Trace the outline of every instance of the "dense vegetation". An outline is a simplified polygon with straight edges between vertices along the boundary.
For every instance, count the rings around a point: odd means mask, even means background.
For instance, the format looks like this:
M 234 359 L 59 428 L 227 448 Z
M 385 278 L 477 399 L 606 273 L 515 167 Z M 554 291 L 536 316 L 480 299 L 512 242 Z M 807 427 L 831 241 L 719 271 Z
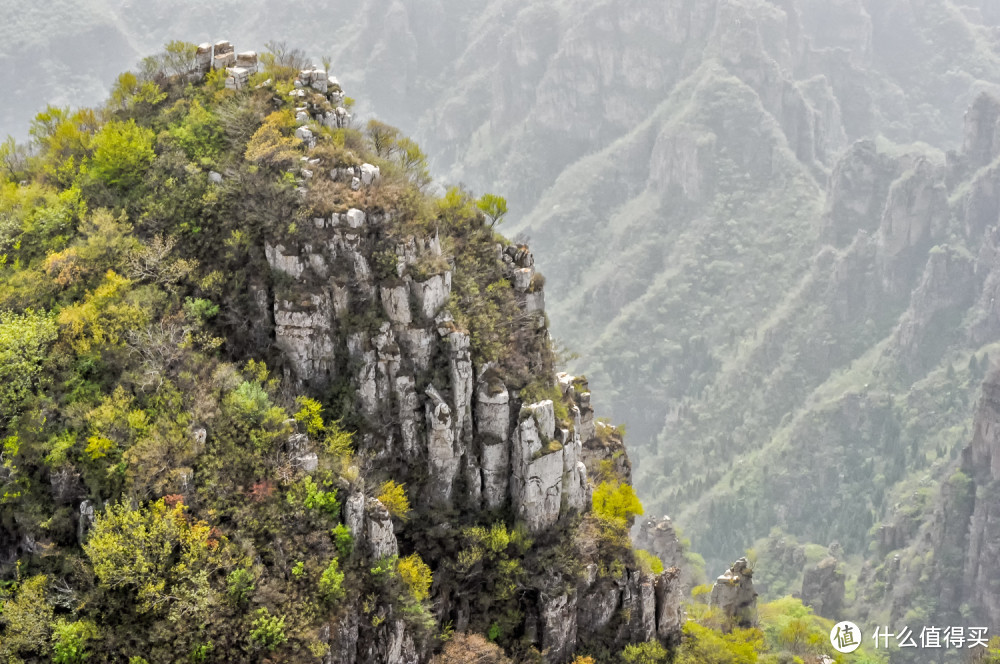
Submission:
M 395 242 L 415 235 L 439 238 L 444 254 L 409 266 L 419 277 L 454 270 L 446 324 L 470 333 L 472 359 L 529 402 L 552 397 L 559 424 L 571 427 L 566 400 L 554 383 L 554 356 L 544 329 L 527 328 L 496 251 L 507 242 L 493 230 L 507 212 L 504 198 L 451 189 L 440 199 L 427 192 L 426 161 L 417 145 L 381 121 L 333 128 L 312 123 L 315 146 L 294 136 L 293 80 L 305 63 L 298 52 L 277 49 L 261 56 L 262 68 L 242 91 L 225 87 L 223 71 L 193 80 L 194 45 L 173 41 L 163 53 L 120 76 L 107 104 L 97 109 L 49 108 L 32 121 L 30 144 L 4 143 L 0 187 L 0 502 L 0 658 L 13 662 L 108 662 L 319 661 L 331 654 L 330 625 L 357 609 L 364 635 L 399 620 L 425 650 L 461 658 L 483 647 L 529 662 L 542 657 L 523 628 L 525 595 L 542 579 L 574 583 L 587 561 L 599 562 L 599 578 L 622 580 L 630 568 L 663 573 L 659 559 L 631 549 L 627 530 L 642 508 L 631 487 L 609 462 L 595 479 L 595 510 L 533 538 L 509 511 L 442 510 L 418 499 L 427 474 L 403 459 L 379 459 L 361 444 L 374 434 L 349 380 L 313 388 L 291 374 L 255 293 L 293 291 L 286 274 L 269 269 L 264 244 L 302 241 L 315 218 L 358 207 L 389 220 L 379 231 L 373 269 L 378 279 L 396 280 Z M 345 497 L 360 492 L 383 507 L 399 539 L 400 554 L 371 559 L 359 550 L 345 521 Z M 440 596 L 462 597 L 475 608 L 462 635 L 431 609 Z M 358 188 L 324 174 L 366 162 L 380 167 L 378 186 Z M 373 307 L 358 306 L 342 315 L 344 333 L 377 331 L 382 323 Z M 306 435 L 319 457 L 308 472 L 290 443 Z M 620 657 L 610 639 L 590 638 L 589 652 L 607 662 Z M 603 438 L 620 446 L 621 431 L 602 423 Z
M 335 168 L 364 157 L 380 165 L 385 180 L 377 193 L 354 194 L 347 185 L 303 188 L 290 167 L 306 154 L 287 101 L 298 66 L 297 54 L 271 54 L 245 93 L 224 88 L 222 71 L 192 85 L 185 76 L 193 64 L 194 46 L 175 42 L 136 73 L 121 75 L 106 107 L 73 111 L 51 107 L 33 120 L 31 145 L 3 144 L 0 203 L 0 413 L 3 577 L 0 652 L 4 661 L 206 662 L 321 658 L 329 647 L 317 634 L 319 619 L 362 601 L 383 612 L 373 597 L 399 608 L 423 639 L 439 631 L 428 611 L 433 572 L 416 549 L 367 569 L 342 521 L 341 494 L 365 472 L 365 459 L 356 457 L 352 395 L 298 393 L 268 367 L 282 362 L 252 312 L 248 281 L 269 273 L 262 250 L 264 236 L 289 236 L 321 206 L 339 206 L 348 200 L 372 209 L 392 205 L 409 231 L 439 227 L 451 249 L 463 250 L 452 305 L 459 322 L 472 330 L 478 360 L 492 359 L 524 386 L 535 368 L 518 365 L 505 323 L 515 306 L 493 274 L 476 263 L 477 247 L 495 240 L 467 194 L 454 189 L 440 202 L 424 192 L 426 163 L 415 144 L 380 125 L 326 131 L 310 157 Z M 294 466 L 283 442 L 298 430 L 321 442 L 318 469 L 308 474 Z M 411 512 L 405 485 L 386 477 L 375 494 L 400 523 Z M 520 573 L 517 557 L 506 569 L 512 584 Z

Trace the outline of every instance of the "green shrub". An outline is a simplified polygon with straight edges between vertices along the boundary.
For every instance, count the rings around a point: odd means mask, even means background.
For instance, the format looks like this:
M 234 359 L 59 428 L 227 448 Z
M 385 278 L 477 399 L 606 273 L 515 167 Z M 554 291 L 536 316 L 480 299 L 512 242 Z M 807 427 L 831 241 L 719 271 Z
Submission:
M 340 504 L 337 498 L 337 489 L 326 490 L 321 489 L 311 476 L 305 476 L 300 485 L 296 485 L 287 497 L 287 502 L 292 505 L 300 504 L 307 510 L 311 511 L 315 510 L 333 518 L 337 518 L 340 512 Z
M 344 524 L 338 524 L 335 528 L 331 530 L 331 536 L 338 551 L 341 559 L 347 559 L 352 553 L 354 544 L 352 535 L 348 527 Z
M 49 347 L 56 339 L 57 329 L 54 319 L 50 315 L 29 310 L 23 314 L 0 310 L 0 423 L 17 413 L 21 405 L 44 376 L 43 371 Z
M 20 583 L 14 598 L 0 603 L 0 612 L 4 625 L 3 637 L 0 641 L 0 658 L 4 661 L 18 661 L 18 654 L 25 654 L 43 652 L 48 645 L 54 608 L 46 599 L 47 577 L 39 575 L 26 579 Z
M 381 485 L 378 499 L 389 512 L 394 517 L 405 520 L 410 510 L 410 505 L 403 484 L 398 483 L 393 480 L 388 480 Z
M 208 661 L 210 655 L 214 648 L 212 642 L 196 644 L 190 652 L 189 659 L 193 664 L 203 664 Z
M 660 643 L 655 641 L 638 644 L 630 644 L 622 651 L 620 656 L 621 660 L 624 664 L 667 664 L 670 660 L 670 655 L 666 648 Z
M 227 594 L 232 601 L 238 604 L 244 604 L 249 601 L 253 594 L 255 589 L 254 576 L 252 572 L 245 568 L 237 568 L 230 573 L 227 577 Z
M 272 652 L 288 641 L 284 631 L 285 621 L 285 616 L 272 616 L 266 607 L 258 610 L 252 623 L 249 638 L 254 649 Z
M 693 622 L 689 621 L 684 625 L 682 642 L 675 656 L 674 664 L 753 664 L 758 661 L 758 654 L 764 649 L 762 633 L 756 629 L 736 629 L 726 635 Z
M 626 483 L 610 482 L 604 481 L 594 490 L 592 501 L 594 513 L 601 518 L 624 522 L 628 522 L 636 516 L 642 515 L 644 511 L 641 503 L 636 495 L 632 486 Z
M 345 577 L 344 573 L 339 570 L 339 561 L 335 558 L 330 562 L 321 575 L 319 582 L 319 590 L 322 597 L 328 601 L 335 601 L 341 599 L 344 594 L 342 586 Z
M 186 315 L 194 322 L 202 326 L 219 313 L 220 307 L 210 300 L 199 298 L 191 298 L 189 297 L 185 299 L 183 308 Z
M 644 550 L 639 549 L 634 552 L 637 560 L 641 568 L 648 573 L 659 574 L 664 571 L 664 566 L 661 560 L 655 555 Z
M 398 573 L 414 599 L 419 602 L 428 598 L 430 588 L 433 582 L 433 575 L 430 568 L 416 552 L 409 556 L 399 559 L 397 567 Z
M 304 396 L 300 396 L 295 399 L 299 409 L 294 415 L 294 419 L 305 427 L 307 432 L 311 436 L 316 436 L 322 433 L 326 429 L 322 417 L 322 405 L 316 400 Z
M 489 218 L 491 228 L 501 223 L 508 210 L 506 198 L 493 194 L 487 193 L 477 200 L 476 205 L 479 210 Z
M 98 637 L 97 627 L 91 621 L 70 621 L 60 618 L 54 625 L 52 638 L 53 644 L 53 663 L 58 664 L 81 664 L 89 658 L 90 654 L 87 647 L 88 642 Z
M 153 147 L 154 135 L 151 130 L 137 126 L 133 119 L 126 122 L 110 121 L 93 138 L 92 145 L 94 152 L 87 166 L 89 174 L 108 185 L 122 190 L 126 190 L 141 183 L 143 176 L 155 157 Z

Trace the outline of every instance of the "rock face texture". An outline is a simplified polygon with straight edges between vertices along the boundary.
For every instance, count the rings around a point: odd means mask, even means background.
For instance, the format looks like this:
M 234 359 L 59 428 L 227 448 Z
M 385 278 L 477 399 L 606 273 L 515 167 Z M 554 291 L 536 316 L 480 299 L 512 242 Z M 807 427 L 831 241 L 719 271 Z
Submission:
M 659 519 L 644 519 L 640 524 L 637 532 L 633 540 L 636 547 L 647 551 L 658 557 L 666 568 L 672 567 L 683 568 L 683 550 L 670 517 L 665 516 Z
M 1000 554 L 1000 446 L 1000 372 L 995 369 L 985 378 L 976 411 L 972 441 L 962 454 L 961 470 L 965 477 L 954 477 L 942 490 L 942 510 L 939 523 L 931 530 L 935 545 L 935 554 L 941 558 L 943 563 L 940 575 L 943 592 L 955 601 L 954 607 L 966 602 L 974 608 L 986 625 L 1000 624 L 1000 582 L 993 570 L 993 563 Z
M 804 571 L 801 595 L 802 602 L 811 607 L 817 615 L 837 620 L 844 606 L 845 584 L 846 576 L 838 567 L 838 560 L 829 555 L 814 566 L 807 567 Z
M 917 600 L 933 597 L 937 601 L 926 622 L 959 619 L 962 611 L 975 616 L 978 623 L 984 625 L 1000 625 L 1000 584 L 993 570 L 994 562 L 1000 554 L 1000 413 L 1000 371 L 995 367 L 986 375 L 975 411 L 971 442 L 963 449 L 960 459 L 947 467 L 948 477 L 942 482 L 930 516 L 924 522 L 910 524 L 901 537 L 897 527 L 879 535 L 884 550 L 895 550 L 890 563 L 873 570 L 869 580 L 889 585 L 892 610 L 901 614 Z M 935 562 L 927 567 L 913 562 L 918 554 Z
M 507 511 L 528 535 L 542 539 L 556 537 L 591 508 L 591 477 L 604 466 L 627 481 L 631 470 L 619 430 L 595 421 L 586 380 L 566 374 L 539 377 L 551 385 L 551 398 L 527 402 L 492 363 L 475 364 L 471 334 L 454 320 L 451 308 L 455 259 L 445 254 L 437 237 L 398 237 L 392 211 L 350 209 L 312 220 L 304 234 L 267 242 L 264 254 L 276 278 L 274 291 L 267 295 L 274 321 L 273 334 L 285 376 L 292 383 L 321 393 L 334 388 L 349 396 L 359 420 L 358 455 L 406 480 L 407 492 L 425 516 L 449 529 L 449 514 L 482 519 Z M 579 646 L 599 637 L 612 646 L 653 639 L 670 642 L 679 638 L 683 615 L 676 562 L 661 575 L 650 575 L 627 563 L 623 574 L 610 576 L 604 561 L 590 565 L 582 577 L 558 571 L 527 580 L 522 628 L 533 640 L 547 662 L 569 662 Z M 329 664 L 407 664 L 426 661 L 433 645 L 417 638 L 391 608 L 382 607 L 376 627 L 355 609 L 328 630 Z M 526 246 L 497 246 L 494 259 L 507 280 L 520 313 L 519 352 L 527 366 L 543 365 L 537 354 L 548 338 L 541 279 L 536 276 L 533 258 Z M 372 563 L 406 553 L 409 546 L 383 504 L 356 486 L 344 502 L 344 517 L 356 545 Z M 444 593 L 436 605 L 439 620 L 467 624 L 478 608 Z M 360 175 L 363 187 L 379 187 L 364 171 Z M 299 80 L 315 85 L 316 72 L 305 72 Z M 310 462 L 307 440 L 301 451 L 302 463 Z
M 754 590 L 752 578 L 753 572 L 745 558 L 739 558 L 723 575 L 719 576 L 713 585 L 710 597 L 710 606 L 719 610 L 732 625 L 740 627 L 751 627 L 757 623 L 756 608 L 758 593 Z

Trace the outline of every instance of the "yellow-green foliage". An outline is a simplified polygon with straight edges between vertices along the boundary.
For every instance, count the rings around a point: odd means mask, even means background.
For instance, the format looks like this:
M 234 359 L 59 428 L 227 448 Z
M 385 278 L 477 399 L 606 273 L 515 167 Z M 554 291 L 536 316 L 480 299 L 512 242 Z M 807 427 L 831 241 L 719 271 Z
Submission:
M 52 660 L 54 664 L 83 664 L 90 656 L 88 642 L 97 638 L 100 634 L 95 624 L 89 620 L 71 621 L 61 617 L 53 626 L 52 647 L 53 655 Z
M 223 129 L 217 117 L 196 100 L 191 101 L 189 105 L 184 99 L 177 103 L 181 108 L 176 109 L 181 113 L 186 112 L 180 122 L 168 131 L 168 136 L 175 141 L 184 151 L 188 158 L 195 160 L 210 159 L 216 157 L 224 145 Z
M 828 637 L 836 621 L 817 616 L 797 598 L 785 597 L 759 606 L 758 614 L 768 649 L 773 653 L 782 653 L 801 657 L 806 660 L 810 657 L 825 654 L 832 657 L 838 657 L 846 663 L 869 664 L 883 661 L 877 652 L 868 651 L 864 646 L 850 655 L 839 655 L 833 651 Z
M 689 621 L 683 628 L 683 640 L 674 660 L 675 664 L 753 664 L 758 661 L 758 654 L 764 650 L 763 634 L 758 629 L 737 629 L 725 634 Z
M 509 530 L 503 522 L 496 522 L 488 528 L 481 526 L 468 527 L 463 531 L 464 547 L 457 556 L 457 566 L 461 572 L 478 576 L 481 571 L 486 577 L 485 581 L 492 599 L 506 600 L 512 598 L 523 580 L 524 571 L 519 559 L 532 547 L 532 541 L 520 527 Z
M 654 574 L 661 574 L 664 570 L 664 566 L 660 558 L 649 552 L 638 548 L 634 553 L 640 566 L 645 571 Z
M 324 440 L 324 446 L 328 452 L 338 458 L 349 460 L 353 453 L 353 432 L 343 429 L 339 420 L 335 420 L 326 425 L 326 436 Z
M 1000 664 L 1000 636 L 995 636 L 990 639 L 988 647 L 982 658 L 979 662 L 982 664 Z
M 381 485 L 378 499 L 389 512 L 393 516 L 400 519 L 406 519 L 410 510 L 410 505 L 405 490 L 404 485 L 391 480 L 387 480 Z
M 803 605 L 800 600 L 790 597 L 786 597 L 761 606 L 759 610 L 760 619 L 769 644 L 778 650 L 789 652 L 796 655 L 819 654 L 828 650 L 830 645 L 828 638 L 830 627 L 825 626 L 823 621 L 813 614 L 811 609 Z
M 320 434 L 326 429 L 322 417 L 322 405 L 317 401 L 308 397 L 301 396 L 296 399 L 299 409 L 294 415 L 294 419 L 305 427 L 307 432 L 311 436 L 316 436 Z
M 491 193 L 486 193 L 476 202 L 477 208 L 490 219 L 490 226 L 491 228 L 502 222 L 503 218 L 508 212 L 507 202 L 505 198 Z
M 87 166 L 88 173 L 109 185 L 123 189 L 134 186 L 139 183 L 156 155 L 153 149 L 154 134 L 151 130 L 137 125 L 132 119 L 127 122 L 110 121 L 94 137 L 91 144 L 93 154 Z
M 197 612 L 205 609 L 215 592 L 209 583 L 208 573 L 226 565 L 228 557 L 226 541 L 212 536 L 212 529 L 205 522 L 193 520 L 186 515 L 182 502 L 170 507 L 161 499 L 145 507 L 133 508 L 126 503 L 113 504 L 99 515 L 83 548 L 102 587 L 125 590 L 133 594 L 140 612 L 149 612 L 160 607 L 177 605 L 182 612 Z
M 342 586 L 345 575 L 340 569 L 338 560 L 334 557 L 329 563 L 321 575 L 319 582 L 319 589 L 323 598 L 329 601 L 335 601 L 341 599 L 344 594 Z
M 27 579 L 21 583 L 14 598 L 0 604 L 0 618 L 4 627 L 3 636 L 0 640 L 0 660 L 13 662 L 19 661 L 18 655 L 28 655 L 34 652 L 44 652 L 47 648 L 53 614 L 53 606 L 46 599 L 47 577 L 40 575 Z
M 302 481 L 301 489 L 295 487 L 288 494 L 288 502 L 293 505 L 299 503 L 307 510 L 315 510 L 325 513 L 331 517 L 336 518 L 340 510 L 340 505 L 337 499 L 337 492 L 336 488 L 327 490 L 321 489 L 311 476 L 305 476 Z M 323 486 L 329 486 L 332 482 L 326 481 Z
M 257 612 L 250 629 L 249 640 L 254 648 L 269 652 L 275 650 L 288 641 L 285 632 L 285 616 L 272 616 L 266 607 L 262 607 Z
M 414 599 L 419 602 L 428 598 L 430 589 L 433 582 L 433 575 L 430 568 L 416 552 L 409 556 L 399 559 L 397 567 L 398 573 Z
M 80 169 L 89 154 L 94 132 L 99 125 L 95 113 L 89 109 L 82 109 L 71 114 L 68 109 L 61 109 L 51 106 L 38 114 L 32 122 L 30 131 L 41 150 L 35 158 L 35 167 L 45 175 L 46 179 L 63 186 L 68 186 L 78 178 Z
M 684 629 L 684 639 L 675 664 L 733 664 L 758 661 L 769 664 L 773 662 L 810 661 L 823 655 L 833 657 L 839 662 L 858 664 L 876 664 L 883 661 L 876 653 L 867 652 L 864 647 L 849 655 L 842 655 L 833 651 L 828 636 L 835 622 L 816 615 L 797 598 L 787 597 L 758 606 L 759 628 L 725 631 L 729 626 L 723 616 L 703 603 L 711 589 L 709 585 L 695 587 L 692 592 L 693 602 L 687 606 L 689 621 Z
M 623 664 L 667 664 L 670 660 L 670 653 L 663 645 L 656 641 L 653 641 L 640 644 L 629 644 L 621 653 L 620 658 Z
M 294 138 L 287 136 L 295 127 L 295 120 L 290 111 L 276 111 L 267 116 L 264 122 L 253 135 L 248 143 L 244 156 L 247 161 L 278 166 L 289 164 L 296 159 L 298 155 L 296 151 L 297 142 Z
M 55 322 L 50 315 L 30 310 L 22 314 L 0 310 L 0 421 L 16 414 L 23 400 L 29 396 L 40 380 L 47 351 L 57 335 Z
M 124 72 L 118 76 L 110 94 L 109 105 L 117 110 L 126 111 L 145 106 L 155 106 L 164 100 L 167 96 L 156 83 L 150 80 L 142 80 L 132 72 Z
M 143 327 L 149 316 L 135 300 L 130 291 L 131 281 L 109 269 L 102 283 L 80 303 L 63 309 L 58 316 L 58 321 L 63 328 L 70 341 L 78 352 L 85 353 L 101 345 L 119 345 L 123 343 L 128 332 Z
M 643 508 L 631 485 L 625 483 L 604 481 L 594 490 L 592 501 L 594 513 L 603 519 L 626 522 L 638 515 L 643 515 Z

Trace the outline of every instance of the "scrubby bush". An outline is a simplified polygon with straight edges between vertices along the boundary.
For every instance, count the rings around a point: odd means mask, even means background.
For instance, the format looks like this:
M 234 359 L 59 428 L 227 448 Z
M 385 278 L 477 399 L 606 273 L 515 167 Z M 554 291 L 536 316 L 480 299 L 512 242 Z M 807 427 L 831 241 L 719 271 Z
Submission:
M 347 559 L 353 551 L 354 542 L 349 528 L 344 524 L 338 524 L 331 532 L 331 536 L 342 560 Z
M 272 616 L 267 608 L 261 607 L 257 612 L 250 628 L 249 638 L 253 648 L 270 652 L 275 650 L 287 642 L 287 637 L 285 633 L 285 616 Z
M 479 664 L 511 664 L 511 660 L 507 658 L 502 648 L 490 642 L 480 635 L 476 634 L 454 634 L 440 653 L 431 660 L 432 664 L 468 664 L 473 661 Z
M 630 484 L 604 481 L 594 489 L 592 501 L 594 513 L 602 518 L 629 523 L 635 516 L 642 515 L 644 511 L 642 505 Z
M 656 556 L 644 550 L 635 550 L 635 556 L 641 568 L 648 573 L 659 574 L 664 571 L 664 566 L 661 560 Z
M 332 559 L 321 575 L 319 582 L 319 590 L 322 597 L 328 601 L 335 601 L 340 599 L 345 595 L 342 587 L 345 575 L 339 568 L 339 563 L 337 559 Z
M 60 619 L 54 624 L 52 639 L 53 643 L 52 650 L 53 654 L 52 661 L 56 664 L 83 664 L 90 656 L 88 643 L 98 637 L 98 631 L 95 625 L 89 621 L 71 621 Z
M 625 664 L 667 664 L 670 660 L 670 654 L 664 646 L 658 642 L 653 641 L 640 644 L 631 644 L 625 647 L 620 656 L 621 661 Z
M 53 317 L 47 314 L 30 310 L 22 314 L 0 310 L 0 422 L 15 415 L 19 410 L 22 403 L 30 394 L 43 377 L 43 369 L 49 347 L 56 338 L 57 330 Z
M 253 573 L 249 570 L 245 568 L 238 568 L 229 573 L 227 580 L 227 593 L 230 599 L 237 604 L 242 605 L 249 601 L 255 589 L 255 581 Z
M 433 575 L 430 568 L 418 554 L 414 553 L 409 556 L 399 559 L 397 566 L 398 573 L 413 599 L 419 602 L 428 598 L 430 589 L 433 582 Z
M 151 130 L 137 125 L 132 119 L 127 122 L 110 121 L 94 137 L 92 142 L 93 154 L 87 166 L 87 173 L 108 185 L 123 191 L 140 183 L 146 171 L 152 163 L 155 156 L 153 148 L 154 135 Z
M 410 510 L 410 505 L 403 485 L 392 480 L 387 480 L 381 485 L 378 499 L 394 518 L 406 519 Z

